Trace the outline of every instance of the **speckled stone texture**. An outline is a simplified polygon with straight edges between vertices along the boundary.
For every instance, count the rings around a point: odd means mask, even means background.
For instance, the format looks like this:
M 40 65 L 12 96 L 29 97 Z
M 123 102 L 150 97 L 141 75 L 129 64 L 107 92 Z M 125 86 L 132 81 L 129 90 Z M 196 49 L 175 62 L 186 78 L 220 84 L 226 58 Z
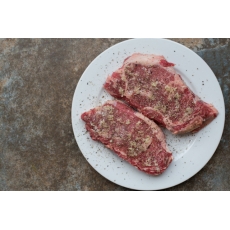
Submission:
M 126 39 L 0 39 L 0 190 L 128 190 L 109 181 L 96 172 L 87 162 L 80 151 L 74 138 L 71 122 L 71 104 L 75 88 L 82 73 L 92 60 L 103 51 L 113 45 Z M 172 39 L 188 47 L 198 53 L 211 67 L 218 79 L 224 95 L 226 108 L 226 119 L 224 133 L 219 146 L 211 159 L 202 170 L 189 180 L 179 185 L 165 190 L 230 190 L 230 153 L 229 149 L 230 125 L 229 111 L 230 107 L 230 39 Z

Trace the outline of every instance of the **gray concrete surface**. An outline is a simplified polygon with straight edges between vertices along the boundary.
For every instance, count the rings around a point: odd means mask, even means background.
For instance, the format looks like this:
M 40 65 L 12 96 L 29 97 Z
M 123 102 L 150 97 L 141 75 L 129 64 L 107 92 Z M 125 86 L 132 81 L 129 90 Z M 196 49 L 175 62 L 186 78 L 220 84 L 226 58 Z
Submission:
M 80 151 L 74 138 L 71 123 L 71 106 L 74 90 L 81 75 L 90 62 L 99 54 L 109 47 L 126 39 L 0 39 L 0 190 L 128 190 L 109 181 L 96 172 L 87 162 Z M 226 109 L 226 122 L 223 137 L 214 155 L 205 167 L 191 179 L 179 185 L 165 190 L 230 190 L 230 152 L 229 148 L 230 126 L 229 107 L 230 87 L 230 39 L 172 39 L 188 47 L 198 53 L 209 65 L 216 75 L 224 94 Z

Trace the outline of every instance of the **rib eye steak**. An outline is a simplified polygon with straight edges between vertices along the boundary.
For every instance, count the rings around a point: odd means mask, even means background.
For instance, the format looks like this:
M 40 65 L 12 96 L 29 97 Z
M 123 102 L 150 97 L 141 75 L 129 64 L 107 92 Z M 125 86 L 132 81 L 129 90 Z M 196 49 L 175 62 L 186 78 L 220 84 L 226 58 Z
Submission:
M 103 87 L 115 98 L 123 100 L 144 115 L 153 120 L 158 124 L 162 125 L 175 134 L 180 134 L 190 132 L 197 132 L 212 121 L 218 114 L 218 112 L 214 107 L 214 106 L 203 101 L 189 89 L 182 79 L 180 75 L 175 71 L 173 63 L 169 63 L 163 56 L 136 53 L 124 60 L 123 66 L 117 70 L 108 77 Z

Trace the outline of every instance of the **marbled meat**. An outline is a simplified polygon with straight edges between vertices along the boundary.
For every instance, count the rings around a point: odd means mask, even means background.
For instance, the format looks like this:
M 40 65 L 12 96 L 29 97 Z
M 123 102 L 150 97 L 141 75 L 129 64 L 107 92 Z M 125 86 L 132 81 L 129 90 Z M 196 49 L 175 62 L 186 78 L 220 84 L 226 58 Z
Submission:
M 144 115 L 153 120 L 158 124 L 162 125 L 175 134 L 180 134 L 190 132 L 196 132 L 208 124 L 217 116 L 218 112 L 214 107 L 214 106 L 203 101 L 190 90 L 184 82 L 179 74 L 175 71 L 173 63 L 169 63 L 163 56 L 152 55 L 135 53 L 124 61 L 123 66 L 108 77 L 103 87 L 115 98 L 124 100 L 131 106 L 136 109 Z
M 81 117 L 85 124 L 86 128 L 89 132 L 92 139 L 96 141 L 100 141 L 102 143 L 108 148 L 114 151 L 117 155 L 145 173 L 156 175 L 163 173 L 172 161 L 173 157 L 170 151 L 167 149 L 164 135 L 160 128 L 155 123 L 138 112 L 135 111 L 122 102 L 114 100 L 115 101 L 108 101 L 103 105 L 90 110 L 82 114 Z

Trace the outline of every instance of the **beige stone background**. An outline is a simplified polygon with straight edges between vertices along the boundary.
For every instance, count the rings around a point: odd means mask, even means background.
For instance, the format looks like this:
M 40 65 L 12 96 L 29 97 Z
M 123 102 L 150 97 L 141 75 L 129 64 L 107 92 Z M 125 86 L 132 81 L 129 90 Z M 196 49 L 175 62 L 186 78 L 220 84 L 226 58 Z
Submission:
M 92 60 L 103 51 L 113 45 L 127 39 L 0 39 L 0 190 L 130 190 L 109 181 L 96 172 L 87 162 L 80 151 L 74 138 L 71 122 L 71 104 L 75 88 L 81 75 Z M 217 77 L 224 95 L 226 106 L 226 121 L 224 133 L 219 146 L 212 158 L 202 170 L 189 180 L 168 190 L 230 190 L 230 176 L 229 167 L 230 163 L 229 140 L 229 123 L 230 51 L 230 39 L 202 39 L 171 39 L 192 49 L 206 61 L 212 69 Z

